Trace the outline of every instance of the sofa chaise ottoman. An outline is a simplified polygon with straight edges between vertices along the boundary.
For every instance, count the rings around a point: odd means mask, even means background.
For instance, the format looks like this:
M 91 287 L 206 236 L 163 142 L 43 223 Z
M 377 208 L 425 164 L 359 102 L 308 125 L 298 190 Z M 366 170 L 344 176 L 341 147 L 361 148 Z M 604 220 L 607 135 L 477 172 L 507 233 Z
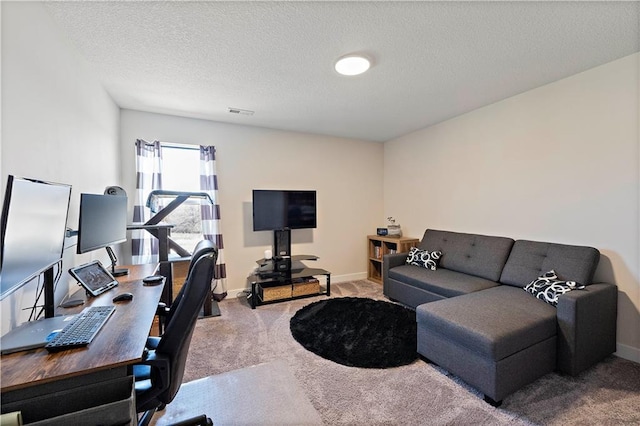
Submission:
M 383 282 L 385 296 L 416 308 L 418 352 L 424 359 L 435 363 L 461 378 L 484 394 L 487 402 L 498 406 L 504 397 L 554 370 L 574 376 L 615 351 L 617 288 L 610 284 L 590 284 L 583 290 L 570 291 L 557 297 L 557 306 L 541 300 L 523 289 L 528 284 L 552 270 L 561 278 L 586 285 L 591 283 L 599 258 L 599 253 L 595 248 L 521 240 L 515 241 L 508 238 L 431 230 L 427 230 L 418 248 L 432 252 L 441 252 L 440 262 L 435 270 L 404 263 L 408 254 L 386 255 L 383 262 Z

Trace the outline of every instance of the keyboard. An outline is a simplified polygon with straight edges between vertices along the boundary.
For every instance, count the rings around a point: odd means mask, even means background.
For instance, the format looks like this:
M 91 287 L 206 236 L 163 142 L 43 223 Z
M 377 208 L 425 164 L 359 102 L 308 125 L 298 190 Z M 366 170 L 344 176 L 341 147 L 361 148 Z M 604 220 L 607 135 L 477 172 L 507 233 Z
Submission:
M 115 310 L 115 306 L 93 306 L 87 308 L 62 329 L 54 338 L 44 346 L 50 352 L 56 352 L 86 346 L 91 342 Z

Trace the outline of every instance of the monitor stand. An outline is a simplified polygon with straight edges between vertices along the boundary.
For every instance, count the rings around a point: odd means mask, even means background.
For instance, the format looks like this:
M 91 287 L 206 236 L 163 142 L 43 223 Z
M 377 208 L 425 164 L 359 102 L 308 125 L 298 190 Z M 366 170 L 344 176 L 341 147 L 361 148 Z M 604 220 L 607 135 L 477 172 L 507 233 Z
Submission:
M 117 259 L 111 247 L 107 246 L 106 249 L 108 254 L 111 261 L 111 274 L 115 277 L 127 275 L 129 274 L 129 270 L 125 268 L 122 268 L 116 269 Z
M 55 303 L 54 299 L 55 287 L 56 281 L 55 280 L 54 267 L 52 266 L 44 272 L 44 310 L 45 318 L 50 318 L 54 317 L 55 313 Z

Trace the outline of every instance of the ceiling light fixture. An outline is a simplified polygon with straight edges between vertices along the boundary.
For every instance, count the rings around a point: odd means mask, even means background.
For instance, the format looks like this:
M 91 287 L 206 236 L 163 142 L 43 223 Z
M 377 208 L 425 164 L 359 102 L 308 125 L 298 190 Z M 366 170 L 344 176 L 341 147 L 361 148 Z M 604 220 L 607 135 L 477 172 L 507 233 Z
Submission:
M 362 55 L 351 54 L 342 57 L 338 59 L 335 65 L 335 70 L 340 74 L 348 76 L 353 76 L 361 74 L 365 72 L 370 68 L 371 64 L 370 60 L 366 57 Z

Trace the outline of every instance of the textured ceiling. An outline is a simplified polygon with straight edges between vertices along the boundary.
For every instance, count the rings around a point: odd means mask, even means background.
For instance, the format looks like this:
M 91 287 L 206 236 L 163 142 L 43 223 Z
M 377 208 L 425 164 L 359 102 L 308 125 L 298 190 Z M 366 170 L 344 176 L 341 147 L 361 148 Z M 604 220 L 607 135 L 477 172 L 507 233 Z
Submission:
M 249 125 L 377 141 L 386 141 L 483 106 L 639 51 L 640 2 L 200 2 L 46 2 L 46 9 L 92 67 L 119 107 Z M 370 72 L 356 77 L 339 76 L 332 68 L 337 57 L 359 51 L 375 59 Z M 252 117 L 228 113 L 229 107 L 256 111 Z

